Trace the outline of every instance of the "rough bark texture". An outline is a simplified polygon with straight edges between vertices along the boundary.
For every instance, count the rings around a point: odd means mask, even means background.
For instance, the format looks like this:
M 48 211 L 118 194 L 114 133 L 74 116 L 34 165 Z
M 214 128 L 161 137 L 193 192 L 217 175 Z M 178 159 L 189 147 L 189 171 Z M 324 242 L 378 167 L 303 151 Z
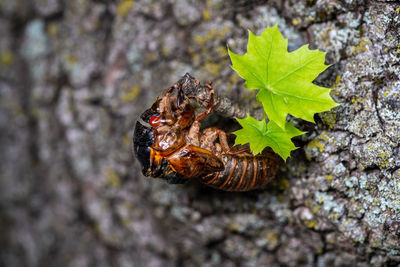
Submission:
M 0 0 L 0 143 L 1 147 L 0 162 L 0 266 L 201 266 L 333 266 L 398 265 L 400 261 L 400 80 L 400 4 L 396 1 L 328 0 L 280 1 L 156 0 L 124 1 Z M 297 142 L 303 147 L 296 151 L 282 169 L 280 177 L 265 190 L 245 193 L 230 193 L 213 190 L 195 182 L 184 185 L 167 185 L 163 181 L 144 179 L 133 157 L 131 139 L 134 123 L 139 114 L 154 101 L 155 96 L 188 72 L 203 82 L 212 81 L 218 93 L 255 110 L 261 106 L 254 103 L 254 94 L 243 90 L 243 83 L 231 69 L 226 50 L 227 43 L 237 54 L 245 51 L 247 28 L 258 34 L 276 22 L 293 50 L 306 43 L 327 52 L 327 64 L 334 64 L 317 80 L 319 84 L 332 87 L 332 95 L 342 106 L 316 117 L 317 125 L 297 122 L 310 133 Z

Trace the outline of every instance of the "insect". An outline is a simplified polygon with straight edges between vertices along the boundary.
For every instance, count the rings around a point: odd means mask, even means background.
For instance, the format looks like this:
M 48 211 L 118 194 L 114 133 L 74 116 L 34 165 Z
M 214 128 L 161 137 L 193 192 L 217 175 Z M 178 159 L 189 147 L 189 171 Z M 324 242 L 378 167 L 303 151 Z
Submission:
M 152 106 L 141 115 L 136 124 L 133 140 L 135 154 L 142 166 L 142 172 L 146 177 L 162 178 L 173 184 L 184 183 L 190 179 L 196 178 L 205 184 L 225 191 L 246 191 L 262 187 L 274 178 L 278 170 L 281 159 L 275 154 L 271 152 L 265 152 L 261 155 L 253 156 L 249 151 L 249 147 L 229 147 L 227 133 L 215 127 L 201 129 L 201 121 L 209 116 L 214 106 L 214 90 L 210 84 L 200 85 L 197 79 L 195 85 L 201 87 L 207 91 L 208 97 L 198 97 L 192 83 L 186 83 L 178 82 L 167 90 L 163 96 L 158 98 Z M 195 102 L 201 106 L 200 111 L 194 110 Z M 193 78 L 187 73 L 183 78 Z

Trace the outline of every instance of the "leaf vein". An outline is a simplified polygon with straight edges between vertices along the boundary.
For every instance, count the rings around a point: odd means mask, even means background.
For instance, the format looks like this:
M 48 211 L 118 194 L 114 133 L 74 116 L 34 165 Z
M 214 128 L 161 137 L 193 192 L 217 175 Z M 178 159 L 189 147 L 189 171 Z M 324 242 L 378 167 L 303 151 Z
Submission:
M 290 76 L 296 72 L 300 69 L 306 66 L 311 63 L 317 59 L 318 55 L 316 55 L 316 56 L 310 59 L 310 60 L 299 66 L 295 69 L 294 70 L 289 72 L 285 75 L 273 83 L 271 86 L 272 87 L 281 81 L 285 79 Z

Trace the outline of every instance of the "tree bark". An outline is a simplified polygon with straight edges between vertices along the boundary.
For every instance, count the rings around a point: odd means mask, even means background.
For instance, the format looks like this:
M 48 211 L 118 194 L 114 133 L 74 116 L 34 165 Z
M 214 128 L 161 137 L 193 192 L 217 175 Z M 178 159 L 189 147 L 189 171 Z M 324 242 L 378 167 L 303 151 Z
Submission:
M 1 147 L 0 162 L 0 265 L 7 266 L 312 266 L 396 266 L 400 263 L 400 4 L 396 1 L 327 0 L 287 1 L 210 1 L 179 0 L 161 1 L 101 1 L 24 0 L 18 1 L 0 1 L 0 143 Z M 211 81 L 218 94 L 255 114 L 261 107 L 255 100 L 255 92 L 244 90 L 243 82 L 231 68 L 226 46 L 238 53 L 246 52 L 247 28 L 257 35 L 277 22 L 292 51 L 309 42 L 311 48 L 327 51 L 327 64 L 333 64 L 314 82 L 332 89 L 332 96 L 341 106 L 316 116 L 316 124 L 296 121 L 308 134 L 296 140 L 299 147 L 284 165 L 278 178 L 265 189 L 243 193 L 223 192 L 206 187 L 195 181 L 184 185 L 167 185 L 164 181 L 144 178 L 132 152 L 133 126 L 139 115 L 152 104 L 158 94 L 188 72 L 203 83 Z

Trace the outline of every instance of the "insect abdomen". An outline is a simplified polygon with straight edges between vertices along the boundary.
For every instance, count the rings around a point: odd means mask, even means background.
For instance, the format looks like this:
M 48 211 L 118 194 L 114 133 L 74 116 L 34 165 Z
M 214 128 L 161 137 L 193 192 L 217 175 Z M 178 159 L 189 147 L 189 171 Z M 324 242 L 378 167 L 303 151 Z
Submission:
M 202 183 L 203 183 L 216 188 L 227 191 L 247 191 L 262 187 L 271 181 L 275 176 L 279 168 L 280 159 L 277 155 L 270 153 L 269 153 L 258 156 L 232 156 L 226 155 L 223 159 L 225 167 L 223 171 L 211 174 L 201 179 Z

